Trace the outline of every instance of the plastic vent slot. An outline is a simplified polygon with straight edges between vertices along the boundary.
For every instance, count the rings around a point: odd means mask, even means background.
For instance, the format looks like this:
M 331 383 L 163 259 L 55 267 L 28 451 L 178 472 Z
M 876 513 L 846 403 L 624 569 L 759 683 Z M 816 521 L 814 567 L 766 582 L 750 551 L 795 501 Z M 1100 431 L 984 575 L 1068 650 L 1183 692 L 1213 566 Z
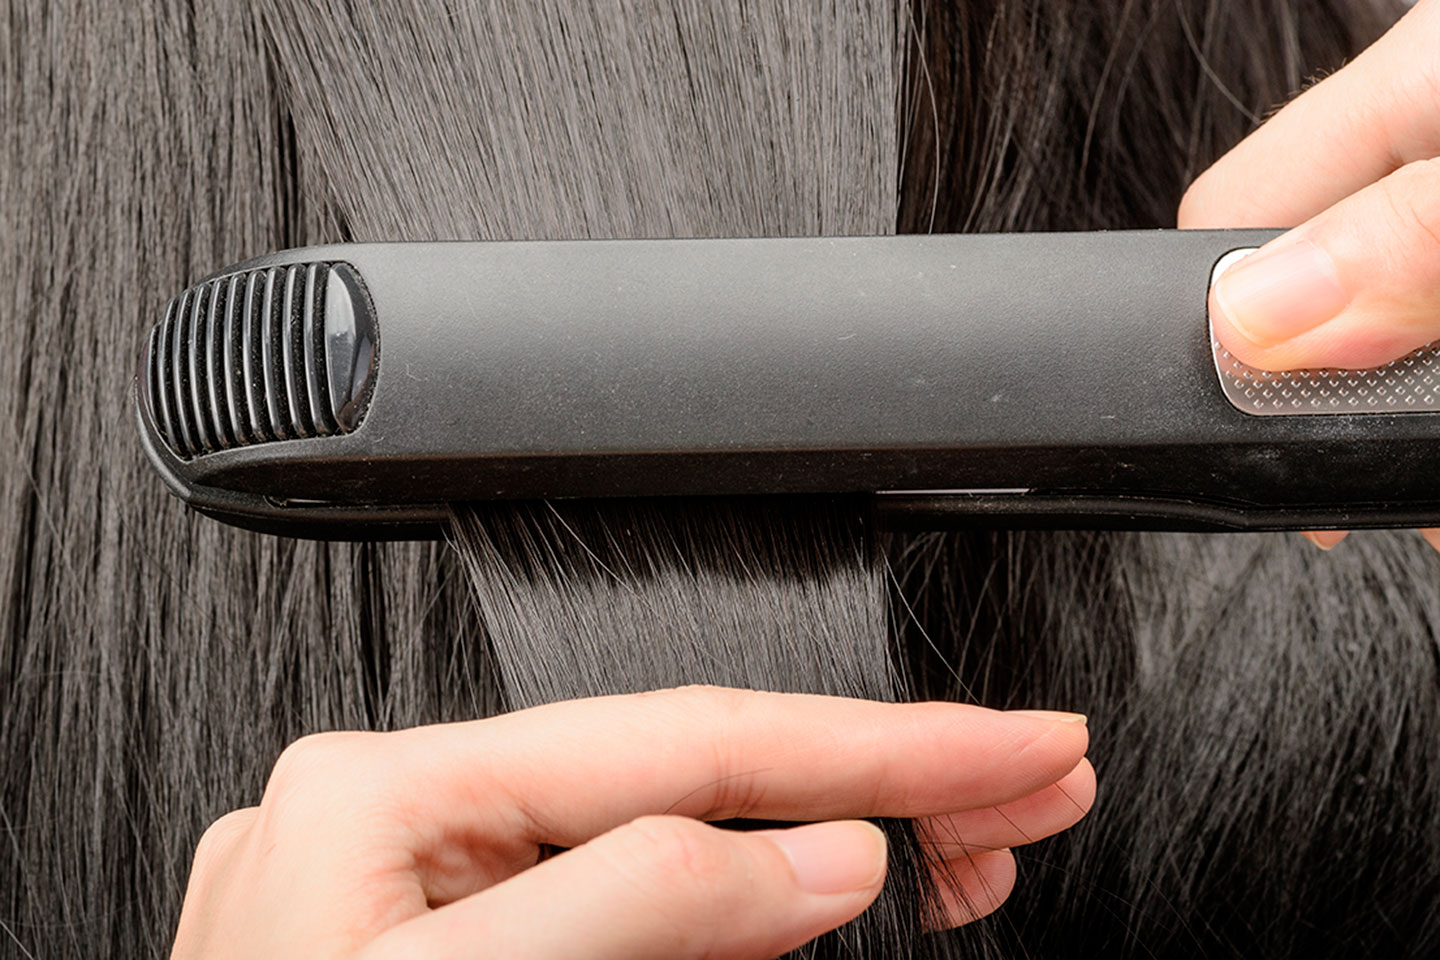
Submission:
M 347 407 L 349 417 L 337 417 L 332 379 L 326 363 L 334 354 L 334 343 L 327 353 L 326 304 L 327 285 L 338 283 L 336 270 L 346 270 L 346 301 L 359 286 L 357 276 L 349 265 L 317 262 L 252 270 L 219 277 L 189 288 L 169 302 L 163 320 L 151 331 L 146 360 L 146 397 L 155 426 L 166 444 L 183 459 L 256 443 L 327 436 L 353 429 L 360 415 Z M 357 371 L 336 371 L 344 385 L 351 385 Z M 355 305 L 369 318 L 368 303 Z

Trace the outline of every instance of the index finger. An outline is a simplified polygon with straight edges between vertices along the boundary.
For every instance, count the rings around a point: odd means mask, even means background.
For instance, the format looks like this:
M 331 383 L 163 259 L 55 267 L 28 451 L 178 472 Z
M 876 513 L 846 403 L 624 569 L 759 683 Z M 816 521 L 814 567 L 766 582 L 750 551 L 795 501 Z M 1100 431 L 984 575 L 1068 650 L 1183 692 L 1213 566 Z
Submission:
M 833 697 L 694 687 L 662 692 L 556 703 L 487 720 L 420 728 L 396 735 L 411 738 L 403 753 L 424 760 L 424 816 L 440 821 L 466 820 L 473 828 L 477 811 L 497 810 L 497 790 L 532 841 L 572 847 L 643 815 L 668 813 L 708 820 L 742 817 L 800 821 L 863 817 L 919 817 L 1008 803 L 1053 783 L 1077 766 L 1089 742 L 1083 718 L 1069 714 L 1025 714 L 950 703 L 893 704 Z
M 1440 0 L 1422 0 L 1385 35 L 1344 68 L 1304 92 L 1202 174 L 1185 194 L 1178 222 L 1181 228 L 1293 227 L 1413 161 L 1440 157 Z

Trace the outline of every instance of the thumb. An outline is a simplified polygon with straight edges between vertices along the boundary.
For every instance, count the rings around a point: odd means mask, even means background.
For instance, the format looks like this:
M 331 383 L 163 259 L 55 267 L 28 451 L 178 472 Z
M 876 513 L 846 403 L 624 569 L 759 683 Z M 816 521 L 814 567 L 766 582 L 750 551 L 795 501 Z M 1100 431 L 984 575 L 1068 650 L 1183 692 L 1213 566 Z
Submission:
M 1440 337 L 1440 160 L 1415 161 L 1352 195 L 1239 262 L 1222 276 L 1211 292 L 1210 308 L 1217 340 L 1242 362 L 1261 369 L 1280 370 L 1321 367 L 1358 369 L 1383 365 Z
M 886 841 L 876 826 L 860 821 L 839 821 L 748 833 L 722 830 L 682 816 L 642 817 L 479 893 L 423 915 L 387 932 L 364 953 L 364 957 L 497 958 L 621 960 L 708 958 L 715 960 L 769 960 L 855 917 L 877 897 L 886 875 Z

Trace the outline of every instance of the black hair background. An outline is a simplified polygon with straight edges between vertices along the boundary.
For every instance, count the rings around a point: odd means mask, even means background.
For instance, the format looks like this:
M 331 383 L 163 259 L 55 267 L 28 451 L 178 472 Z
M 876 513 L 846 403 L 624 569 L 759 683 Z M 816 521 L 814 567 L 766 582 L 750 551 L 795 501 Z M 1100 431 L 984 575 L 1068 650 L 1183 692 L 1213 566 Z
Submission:
M 280 747 L 303 733 L 489 715 L 508 703 L 721 675 L 747 685 L 950 698 L 1088 711 L 1102 790 L 1093 815 L 1070 833 L 1021 852 L 1017 893 L 999 915 L 951 937 L 915 938 L 918 888 L 891 889 L 874 918 L 825 944 L 824 955 L 1137 956 L 1435 954 L 1440 834 L 1436 660 L 1437 562 L 1412 535 L 1358 534 L 1329 556 L 1291 538 L 1002 533 L 893 537 L 876 545 L 845 506 L 680 508 L 623 516 L 580 507 L 563 532 L 549 512 L 479 510 L 457 557 L 446 546 L 314 544 L 253 537 L 189 516 L 163 493 L 139 453 L 128 403 L 136 349 L 164 298 L 218 265 L 272 248 L 333 239 L 1070 229 L 1169 225 L 1186 182 L 1313 75 L 1339 66 L 1397 13 L 1390 4 L 1342 0 L 938 0 L 895 11 L 888 3 L 532 2 L 216 3 L 9 0 L 0 33 L 0 534 L 0 957 L 144 956 L 166 951 L 195 840 L 213 817 L 254 800 Z M 579 554 L 629 531 L 624 577 L 599 576 Z M 514 642 L 537 624 L 585 627 L 567 649 Z M 613 649 L 624 635 L 628 674 L 585 675 Z M 544 536 L 554 561 L 527 566 L 529 536 Z M 648 615 L 613 616 L 642 594 Z

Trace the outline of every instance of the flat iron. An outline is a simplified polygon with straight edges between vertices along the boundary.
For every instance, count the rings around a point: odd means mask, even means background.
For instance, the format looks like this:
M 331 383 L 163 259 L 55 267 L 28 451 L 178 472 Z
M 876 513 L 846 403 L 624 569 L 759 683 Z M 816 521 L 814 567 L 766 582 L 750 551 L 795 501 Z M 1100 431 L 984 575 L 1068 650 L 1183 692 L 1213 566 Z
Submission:
M 1207 292 L 1221 270 L 1277 231 L 1141 231 L 1121 232 L 798 239 L 735 239 L 341 244 L 287 250 L 228 267 L 173 298 L 145 344 L 135 389 L 143 446 L 172 491 L 197 510 L 231 524 L 298 537 L 378 539 L 441 537 L 453 502 L 509 499 L 844 494 L 866 497 L 881 525 L 1260 530 L 1440 525 L 1440 350 L 1429 346 L 1381 369 L 1268 372 L 1245 367 L 1217 344 L 1207 323 Z

